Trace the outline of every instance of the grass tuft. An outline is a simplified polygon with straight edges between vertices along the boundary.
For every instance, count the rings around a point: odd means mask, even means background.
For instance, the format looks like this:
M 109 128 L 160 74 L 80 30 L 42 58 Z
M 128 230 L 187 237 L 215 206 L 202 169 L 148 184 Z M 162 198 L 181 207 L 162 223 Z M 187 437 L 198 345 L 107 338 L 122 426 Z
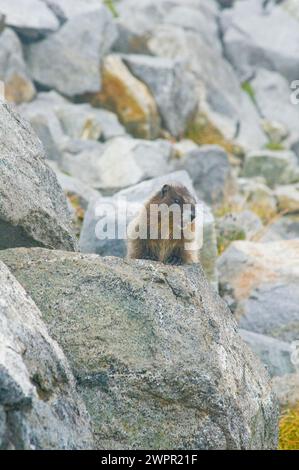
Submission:
M 111 12 L 114 17 L 118 17 L 118 15 L 114 2 L 114 0 L 103 0 L 103 2 Z
M 241 86 L 242 90 L 249 96 L 251 100 L 255 103 L 256 98 L 255 97 L 255 93 L 253 88 L 249 81 L 244 81 Z
M 299 450 L 299 403 L 296 407 L 287 409 L 283 412 L 280 419 L 279 434 L 279 450 Z

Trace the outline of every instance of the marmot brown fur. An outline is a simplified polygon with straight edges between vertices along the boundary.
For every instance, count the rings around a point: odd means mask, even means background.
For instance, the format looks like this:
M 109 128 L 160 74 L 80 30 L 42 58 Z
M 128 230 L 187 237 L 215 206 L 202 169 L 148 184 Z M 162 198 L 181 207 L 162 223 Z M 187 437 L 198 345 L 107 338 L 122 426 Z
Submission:
M 141 259 L 148 259 L 158 261 L 167 264 L 189 264 L 198 262 L 198 247 L 196 243 L 196 229 L 195 225 L 196 207 L 196 200 L 190 193 L 187 188 L 176 183 L 166 184 L 144 205 L 144 207 L 133 221 L 129 224 L 127 233 L 128 239 L 128 258 Z M 150 208 L 153 204 L 158 206 L 165 205 L 169 208 L 169 217 L 167 217 L 166 224 L 168 220 L 167 237 L 165 240 L 165 232 L 160 228 L 164 226 L 160 211 L 158 212 L 154 223 L 150 215 Z M 179 219 L 175 218 L 176 225 L 174 225 L 174 214 L 171 208 L 174 204 L 179 210 Z M 136 232 L 140 233 L 145 233 L 145 237 L 136 238 Z M 157 236 L 153 239 L 151 234 L 155 228 Z M 186 213 L 188 219 L 186 222 Z M 178 240 L 178 232 L 180 237 Z

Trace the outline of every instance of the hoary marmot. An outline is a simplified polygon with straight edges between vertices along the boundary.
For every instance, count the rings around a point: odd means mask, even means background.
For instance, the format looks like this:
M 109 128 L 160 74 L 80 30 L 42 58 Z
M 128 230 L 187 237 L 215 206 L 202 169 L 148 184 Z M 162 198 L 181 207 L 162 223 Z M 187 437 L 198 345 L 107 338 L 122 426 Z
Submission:
M 128 239 L 128 258 L 141 259 L 148 259 L 162 262 L 162 263 L 175 265 L 197 263 L 199 260 L 199 254 L 198 245 L 196 242 L 196 201 L 185 186 L 180 185 L 176 183 L 165 184 L 148 202 L 147 202 L 134 220 L 129 224 L 127 233 Z M 168 210 L 168 216 L 163 213 L 163 208 Z M 136 232 L 141 236 L 136 239 Z M 157 208 L 155 210 L 151 213 L 153 207 Z M 154 211 L 156 216 L 152 217 Z

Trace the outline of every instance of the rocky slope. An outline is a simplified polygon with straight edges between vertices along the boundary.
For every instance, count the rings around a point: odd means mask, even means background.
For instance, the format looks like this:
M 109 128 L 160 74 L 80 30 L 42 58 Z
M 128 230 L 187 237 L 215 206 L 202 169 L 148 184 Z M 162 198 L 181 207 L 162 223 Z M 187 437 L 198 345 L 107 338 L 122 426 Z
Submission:
M 203 244 L 199 256 L 209 284 L 224 298 L 236 319 L 243 339 L 262 361 L 271 376 L 271 383 L 282 406 L 298 403 L 298 318 L 299 154 L 298 45 L 299 3 L 295 0 L 21 0 L 0 0 L 0 255 L 39 306 L 45 322 L 69 360 L 79 388 L 94 421 L 97 448 L 146 445 L 209 448 L 273 448 L 276 444 L 276 421 L 275 406 L 263 368 L 252 372 L 253 359 L 235 332 L 236 326 L 225 307 L 206 285 L 200 270 L 166 267 L 150 263 L 126 263 L 124 238 L 100 240 L 95 229 L 108 202 L 116 210 L 123 199 L 129 211 L 129 219 L 117 223 L 125 228 L 136 212 L 136 204 L 143 202 L 165 182 L 177 181 L 188 186 L 202 207 Z M 12 442 L 0 398 L 0 440 L 2 447 L 30 447 L 29 437 Z M 37 447 L 89 447 L 90 439 L 79 441 L 75 432 L 63 441 L 41 440 Z M 85 314 L 94 348 L 87 350 L 88 338 L 79 329 Z M 101 331 L 111 321 L 112 329 L 105 344 Z M 30 430 L 29 416 L 34 415 L 35 401 L 24 419 Z M 19 357 L 20 366 L 30 376 L 31 370 Z M 139 413 L 140 422 L 134 422 L 130 407 Z M 247 385 L 239 370 L 250 371 Z M 190 375 L 182 375 L 183 366 L 181 352 Z M 100 354 L 102 364 L 93 364 L 94 354 Z M 125 330 L 135 349 L 121 337 Z M 212 350 L 206 353 L 206 338 L 210 338 Z M 211 400 L 200 394 L 197 387 L 202 387 Z M 79 249 L 88 255 L 66 254 Z M 167 313 L 166 298 L 172 313 L 172 322 Z M 118 386 L 122 391 L 121 398 L 114 398 Z M 82 421 L 82 430 L 86 429 L 88 418 Z M 103 298 L 110 295 L 111 307 Z M 179 344 L 170 341 L 173 333 Z M 106 356 L 101 341 L 110 352 Z M 78 400 L 73 394 L 65 400 Z M 230 372 L 225 378 L 223 366 Z

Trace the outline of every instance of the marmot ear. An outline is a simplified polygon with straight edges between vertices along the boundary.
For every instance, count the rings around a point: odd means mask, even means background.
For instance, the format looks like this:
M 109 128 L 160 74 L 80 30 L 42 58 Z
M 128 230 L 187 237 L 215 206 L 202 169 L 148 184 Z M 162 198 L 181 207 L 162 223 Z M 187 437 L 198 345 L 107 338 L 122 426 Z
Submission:
M 169 191 L 170 187 L 168 184 L 166 184 L 162 187 L 161 192 L 162 197 L 164 197 L 167 193 Z

